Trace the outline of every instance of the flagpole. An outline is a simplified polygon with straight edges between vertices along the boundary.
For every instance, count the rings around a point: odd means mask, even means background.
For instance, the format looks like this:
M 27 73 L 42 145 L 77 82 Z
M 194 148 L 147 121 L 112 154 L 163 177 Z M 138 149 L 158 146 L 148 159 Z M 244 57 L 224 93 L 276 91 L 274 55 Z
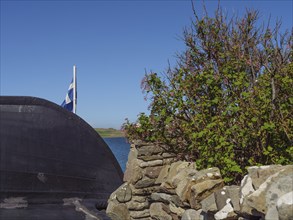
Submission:
M 73 65 L 73 87 L 74 85 L 73 90 L 73 113 L 77 114 L 76 113 L 76 65 Z

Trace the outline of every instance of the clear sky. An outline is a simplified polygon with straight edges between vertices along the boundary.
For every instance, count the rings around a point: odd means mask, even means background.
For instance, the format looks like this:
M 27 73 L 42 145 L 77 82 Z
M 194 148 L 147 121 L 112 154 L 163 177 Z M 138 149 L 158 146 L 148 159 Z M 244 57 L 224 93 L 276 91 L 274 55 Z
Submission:
M 25 0 L 1 0 L 1 44 L 0 95 L 14 95 L 42 97 L 60 105 L 63 101 L 72 77 L 72 65 L 77 64 L 78 101 L 77 108 L 77 114 L 94 127 L 119 128 L 127 117 L 133 122 L 140 112 L 148 112 L 149 103 L 145 101 L 140 88 L 140 83 L 146 71 L 163 72 L 168 65 L 168 59 L 172 65 L 176 62 L 175 55 L 186 48 L 181 38 L 184 27 L 189 27 L 193 14 L 190 0 L 147 0 L 143 1 L 85 0 L 46 0 L 31 1 Z M 291 0 L 258 1 L 222 0 L 220 5 L 231 15 L 235 13 L 243 14 L 246 8 L 253 8 L 260 11 L 261 20 L 267 21 L 270 14 L 273 22 L 277 17 L 282 19 L 284 28 L 291 29 L 293 5 Z M 206 8 L 211 15 L 218 5 L 217 1 L 206 1 Z M 195 1 L 195 9 L 202 16 L 202 1 Z

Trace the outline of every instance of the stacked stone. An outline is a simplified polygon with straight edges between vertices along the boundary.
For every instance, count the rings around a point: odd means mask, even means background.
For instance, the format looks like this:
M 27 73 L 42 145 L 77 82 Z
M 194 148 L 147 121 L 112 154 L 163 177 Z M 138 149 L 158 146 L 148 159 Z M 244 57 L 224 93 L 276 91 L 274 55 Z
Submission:
M 248 174 L 243 179 L 240 186 L 224 186 L 224 182 L 221 177 L 219 168 L 211 168 L 203 170 L 197 170 L 195 163 L 180 161 L 175 161 L 175 155 L 168 154 L 164 153 L 164 147 L 137 142 L 131 146 L 127 167 L 124 178 L 126 182 L 113 193 L 108 202 L 107 214 L 113 220 L 149 220 L 153 219 L 166 220 L 221 220 L 227 219 L 232 220 L 257 219 L 261 220 L 266 219 L 273 219 L 278 220 L 293 219 L 293 165 L 289 165 L 285 166 L 277 165 L 254 167 L 248 167 Z
M 152 192 L 157 192 L 160 185 L 156 181 L 162 168 L 166 165 L 171 164 L 175 159 L 177 155 L 165 153 L 164 145 L 160 145 L 152 144 L 136 141 L 131 146 L 125 173 L 124 178 L 125 183 L 112 194 L 108 202 L 107 213 L 109 217 L 114 220 L 123 220 L 134 219 L 144 220 L 151 219 L 150 212 L 150 200 Z

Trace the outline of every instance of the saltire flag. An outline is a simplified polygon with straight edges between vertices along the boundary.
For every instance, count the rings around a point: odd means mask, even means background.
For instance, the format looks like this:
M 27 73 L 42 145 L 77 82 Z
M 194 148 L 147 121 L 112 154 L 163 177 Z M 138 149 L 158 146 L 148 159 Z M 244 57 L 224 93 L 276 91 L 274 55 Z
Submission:
M 68 91 L 66 95 L 65 99 L 61 105 L 64 108 L 71 112 L 76 113 L 76 98 L 77 94 L 76 89 L 76 68 L 74 65 L 73 70 L 73 78 L 69 86 Z

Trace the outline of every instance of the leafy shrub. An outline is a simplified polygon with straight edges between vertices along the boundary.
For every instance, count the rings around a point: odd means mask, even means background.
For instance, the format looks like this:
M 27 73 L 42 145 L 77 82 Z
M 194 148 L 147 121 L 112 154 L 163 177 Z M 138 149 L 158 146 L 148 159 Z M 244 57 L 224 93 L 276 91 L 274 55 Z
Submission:
M 186 51 L 178 57 L 178 67 L 170 68 L 166 73 L 159 75 L 152 72 L 146 75 L 142 82 L 142 88 L 151 102 L 150 107 L 150 115 L 140 114 L 135 124 L 127 121 L 122 125 L 129 139 L 141 139 L 147 141 L 163 142 L 169 146 L 170 151 L 177 153 L 178 158 L 197 162 L 198 168 L 205 168 L 216 166 L 220 168 L 226 181 L 236 183 L 240 181 L 244 174 L 247 166 L 277 163 L 278 164 L 287 164 L 292 163 L 293 148 L 292 144 L 293 136 L 292 132 L 293 98 L 293 65 L 292 60 L 293 32 L 280 34 L 280 25 L 278 21 L 273 29 L 257 26 L 258 18 L 258 11 L 249 11 L 241 18 L 229 18 L 218 8 L 214 17 L 210 17 L 206 14 L 200 19 L 196 14 L 192 27 L 184 32 L 184 40 L 187 47 Z

